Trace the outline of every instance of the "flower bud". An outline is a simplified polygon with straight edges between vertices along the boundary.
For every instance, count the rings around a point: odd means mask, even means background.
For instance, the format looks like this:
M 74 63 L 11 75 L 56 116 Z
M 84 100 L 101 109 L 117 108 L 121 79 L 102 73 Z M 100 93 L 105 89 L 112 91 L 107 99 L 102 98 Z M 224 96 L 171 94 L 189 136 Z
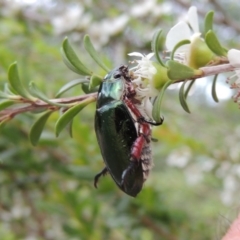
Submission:
M 214 60 L 216 56 L 215 55 L 209 48 L 203 39 L 200 38 L 200 34 L 198 33 L 197 33 L 192 36 L 192 37 L 188 55 L 187 58 L 187 65 L 195 69 L 197 69 L 205 66 L 209 63 Z
M 170 80 L 168 77 L 167 73 L 168 69 L 165 67 L 164 67 L 156 62 L 152 62 L 153 66 L 156 68 L 156 72 L 153 76 L 153 81 L 152 79 L 153 85 L 153 87 L 157 89 L 157 90 L 161 90 L 161 89 L 164 85 L 166 82 Z

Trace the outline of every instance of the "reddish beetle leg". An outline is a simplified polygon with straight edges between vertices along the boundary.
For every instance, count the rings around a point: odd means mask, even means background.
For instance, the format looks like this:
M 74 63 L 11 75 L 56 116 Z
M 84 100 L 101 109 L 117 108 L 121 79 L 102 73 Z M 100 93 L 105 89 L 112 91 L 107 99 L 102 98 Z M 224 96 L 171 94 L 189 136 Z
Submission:
M 134 160 L 139 161 L 141 157 L 142 150 L 146 142 L 150 142 L 149 136 L 150 136 L 151 131 L 149 123 L 147 123 L 145 122 L 143 117 L 140 112 L 137 108 L 132 102 L 132 101 L 127 98 L 125 98 L 124 102 L 131 111 L 134 116 L 136 117 L 136 121 L 139 123 L 138 130 L 138 137 L 133 144 L 131 151 L 131 159 Z
M 131 150 L 131 156 L 130 160 L 131 160 L 129 167 L 123 172 L 122 177 L 122 184 L 124 184 L 124 180 L 126 177 L 128 173 L 129 173 L 135 168 L 136 164 L 141 164 L 142 158 L 141 160 L 142 155 L 142 151 L 145 145 L 150 142 L 149 138 L 151 134 L 150 124 L 145 122 L 140 112 L 134 104 L 127 98 L 125 98 L 124 102 L 131 111 L 134 116 L 136 117 L 136 121 L 138 122 L 138 136 L 134 143 L 133 144 Z

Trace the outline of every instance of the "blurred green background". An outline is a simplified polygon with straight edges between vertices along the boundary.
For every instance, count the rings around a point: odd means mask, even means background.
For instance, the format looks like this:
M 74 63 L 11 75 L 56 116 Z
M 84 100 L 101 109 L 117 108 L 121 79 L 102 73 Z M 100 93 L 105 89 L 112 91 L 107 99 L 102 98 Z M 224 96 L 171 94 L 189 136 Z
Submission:
M 104 167 L 93 128 L 95 104 L 91 104 L 74 119 L 73 139 L 64 130 L 57 139 L 54 134 L 54 124 L 58 117 L 58 113 L 53 114 L 47 124 L 37 147 L 31 146 L 28 137 L 29 128 L 37 118 L 37 114 L 26 114 L 15 118 L 1 131 L 0 146 L 0 240 L 90 240 L 95 239 L 126 240 L 130 239 L 145 240 L 159 239 L 164 240 L 195 240 L 220 239 L 231 222 L 239 211 L 240 187 L 240 134 L 238 106 L 230 99 L 233 94 L 225 83 L 227 75 L 222 75 L 218 81 L 217 90 L 220 102 L 216 105 L 209 94 L 212 78 L 199 80 L 188 99 L 191 114 L 187 114 L 180 106 L 178 98 L 179 85 L 167 91 L 163 103 L 164 125 L 154 128 L 153 137 L 158 139 L 158 143 L 153 143 L 154 162 L 155 166 L 141 193 L 134 199 L 121 192 L 109 176 L 101 178 L 98 189 L 93 188 L 93 177 Z M 224 45 L 229 48 L 234 47 L 240 49 L 240 29 L 239 20 L 240 2 L 231 0 L 179 1 L 87 0 L 76 1 L 60 0 L 25 0 L 1 0 L 0 5 L 0 83 L 2 89 L 6 83 L 8 66 L 17 60 L 22 79 L 26 82 L 33 81 L 51 98 L 67 82 L 78 77 L 63 64 L 60 53 L 61 44 L 65 36 L 69 37 L 79 55 L 93 68 L 97 68 L 83 49 L 82 42 L 84 34 L 89 34 L 97 50 L 110 59 L 109 66 L 114 67 L 128 62 L 127 53 L 136 51 L 146 54 L 150 52 L 151 39 L 155 30 L 162 28 L 165 37 L 167 32 L 187 11 L 190 5 L 198 6 L 200 26 L 202 26 L 205 13 L 210 10 L 215 10 L 215 30 Z M 83 95 L 81 87 L 76 87 L 64 96 Z

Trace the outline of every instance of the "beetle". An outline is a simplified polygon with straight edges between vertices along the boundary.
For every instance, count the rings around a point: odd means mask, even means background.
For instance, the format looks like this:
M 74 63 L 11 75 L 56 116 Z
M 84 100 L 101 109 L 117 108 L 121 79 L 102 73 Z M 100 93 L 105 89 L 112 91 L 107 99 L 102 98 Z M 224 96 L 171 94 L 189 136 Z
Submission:
M 131 80 L 130 74 L 127 66 L 122 65 L 108 73 L 99 87 L 96 107 L 95 120 L 95 131 L 102 156 L 106 166 L 102 171 L 95 176 L 94 185 L 97 189 L 97 184 L 100 177 L 109 173 L 115 182 L 122 191 L 131 196 L 134 197 L 140 192 L 152 166 L 151 145 L 150 146 L 151 136 L 151 125 L 161 125 L 163 120 L 159 123 L 152 122 L 145 119 L 137 106 L 137 101 L 134 97 L 136 93 L 135 92 Z

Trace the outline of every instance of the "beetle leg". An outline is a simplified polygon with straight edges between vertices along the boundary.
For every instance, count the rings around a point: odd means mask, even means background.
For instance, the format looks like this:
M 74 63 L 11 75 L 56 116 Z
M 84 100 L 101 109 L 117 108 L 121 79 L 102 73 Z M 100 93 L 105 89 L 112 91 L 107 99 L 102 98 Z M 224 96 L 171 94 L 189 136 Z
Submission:
M 144 135 L 140 135 L 135 141 L 132 147 L 131 152 L 131 157 L 132 161 L 139 161 L 141 157 L 142 150 L 146 140 Z
M 148 137 L 149 131 L 147 131 L 146 134 L 140 134 L 140 135 L 135 141 L 132 147 L 131 152 L 131 159 L 128 167 L 123 171 L 122 176 L 122 180 L 121 185 L 124 186 L 125 180 L 126 179 L 128 174 L 131 174 L 131 170 L 132 172 L 136 167 L 137 166 L 141 163 L 142 159 L 141 160 L 142 152 L 142 151 L 146 142 L 150 142 L 149 141 Z
M 137 121 L 141 123 L 142 122 L 144 122 L 154 126 L 157 126 L 162 125 L 163 121 L 164 121 L 164 117 L 161 117 L 161 118 L 160 122 L 156 122 L 148 120 L 147 120 L 143 117 L 138 109 L 134 104 L 133 101 L 135 99 L 131 99 L 131 100 L 128 98 L 129 96 L 124 99 L 125 103 L 128 107 L 133 113 L 137 118 Z M 131 98 L 131 95 L 130 96 Z
M 154 138 L 151 138 L 151 141 L 154 142 L 158 142 L 158 139 Z
M 146 120 L 143 116 L 141 119 L 141 120 L 145 122 L 151 124 L 149 125 L 157 126 L 162 125 L 163 121 L 164 121 L 164 117 L 161 117 L 161 118 L 160 122 L 155 122 Z
M 97 184 L 99 180 L 99 179 L 101 176 L 105 176 L 106 175 L 108 171 L 106 167 L 103 169 L 103 170 L 94 177 L 94 184 L 95 188 L 97 188 Z

